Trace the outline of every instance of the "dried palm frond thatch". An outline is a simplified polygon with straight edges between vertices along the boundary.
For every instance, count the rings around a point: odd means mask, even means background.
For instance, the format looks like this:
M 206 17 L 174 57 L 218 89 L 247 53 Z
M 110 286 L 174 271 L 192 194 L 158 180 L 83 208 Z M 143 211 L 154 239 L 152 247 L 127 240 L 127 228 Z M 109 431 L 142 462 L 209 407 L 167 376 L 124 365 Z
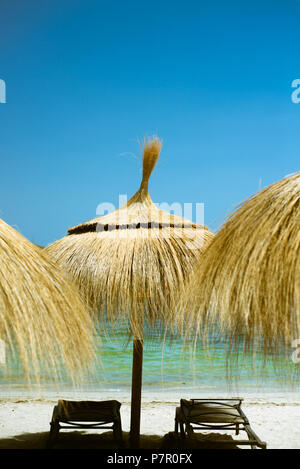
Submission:
M 183 318 L 175 315 L 179 289 L 189 276 L 198 258 L 213 235 L 206 227 L 158 209 L 151 199 L 148 192 L 148 180 L 160 154 L 161 142 L 155 138 L 144 143 L 143 162 L 143 179 L 138 192 L 123 206 L 118 210 L 69 229 L 69 234 L 65 237 L 49 246 L 47 250 L 58 263 L 71 274 L 77 283 L 84 298 L 88 299 L 93 310 L 99 312 L 103 323 L 106 318 L 113 325 L 124 319 L 129 322 L 129 329 L 135 337 L 143 337 L 144 325 L 148 326 L 149 331 L 157 330 L 161 325 L 167 324 L 170 328 L 182 325 Z
M 84 369 L 93 356 L 93 327 L 88 309 L 81 300 L 78 290 L 60 269 L 55 264 L 45 252 L 31 243 L 19 233 L 0 219 L 0 337 L 13 351 L 17 347 L 27 378 L 32 371 L 38 379 L 40 374 L 40 366 L 43 365 L 43 370 L 59 372 L 62 363 L 75 378 L 79 369 Z
M 121 321 L 127 322 L 129 332 L 134 336 L 133 347 L 132 397 L 131 412 L 131 434 L 133 446 L 138 446 L 139 436 L 141 401 L 142 362 L 144 329 L 146 325 L 148 334 L 155 332 L 157 337 L 167 326 L 170 332 L 177 328 L 182 329 L 185 325 L 185 315 L 177 314 L 178 293 L 187 280 L 197 260 L 213 236 L 206 227 L 192 222 L 158 209 L 152 201 L 148 192 L 148 181 L 160 154 L 162 143 L 155 137 L 151 140 L 145 141 L 143 147 L 143 177 L 139 190 L 126 204 L 119 209 L 105 216 L 99 217 L 70 229 L 67 236 L 49 246 L 47 250 L 56 261 L 71 274 L 79 287 L 83 297 L 89 301 L 91 308 L 99 313 L 101 323 L 109 322 L 113 327 Z
M 222 336 L 227 338 L 231 351 L 237 351 L 240 344 L 255 352 L 259 350 L 266 356 L 274 355 L 291 347 L 291 342 L 300 337 L 300 172 L 269 186 L 246 201 L 231 215 L 212 241 L 202 257 L 189 286 L 185 291 L 184 307 L 190 307 L 194 314 L 191 318 L 197 326 L 198 331 L 209 330 L 217 324 L 221 331 Z

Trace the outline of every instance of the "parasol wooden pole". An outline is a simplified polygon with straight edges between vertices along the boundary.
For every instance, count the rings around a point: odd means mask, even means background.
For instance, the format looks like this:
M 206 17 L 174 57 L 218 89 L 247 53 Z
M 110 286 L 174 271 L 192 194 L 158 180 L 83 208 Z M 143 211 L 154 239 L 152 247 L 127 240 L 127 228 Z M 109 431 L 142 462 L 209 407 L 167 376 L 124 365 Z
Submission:
M 141 407 L 142 376 L 143 348 L 143 340 L 134 338 L 133 343 L 133 351 L 132 374 L 131 403 L 131 414 L 130 437 L 130 447 L 133 448 L 138 449 L 140 444 L 140 429 Z

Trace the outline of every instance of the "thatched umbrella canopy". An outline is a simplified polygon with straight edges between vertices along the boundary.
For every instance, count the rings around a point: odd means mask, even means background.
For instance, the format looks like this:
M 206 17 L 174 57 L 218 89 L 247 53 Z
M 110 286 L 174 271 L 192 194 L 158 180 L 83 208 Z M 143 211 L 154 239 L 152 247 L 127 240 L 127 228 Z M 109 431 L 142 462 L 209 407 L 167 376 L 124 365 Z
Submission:
M 158 209 L 152 201 L 148 192 L 148 181 L 161 151 L 161 143 L 157 137 L 143 144 L 143 178 L 138 192 L 121 208 L 107 215 L 89 221 L 68 230 L 69 234 L 47 248 L 48 252 L 74 277 L 84 297 L 88 299 L 92 308 L 100 313 L 100 318 L 104 323 L 107 319 L 113 325 L 125 320 L 134 338 L 131 419 L 131 433 L 133 444 L 138 446 L 140 422 L 142 354 L 144 326 L 148 325 L 148 330 L 158 332 L 167 325 L 171 330 L 184 324 L 184 316 L 176 315 L 178 292 L 190 274 L 196 261 L 213 235 L 205 226 L 196 224 Z
M 59 372 L 61 363 L 65 365 L 73 375 L 80 369 L 84 368 L 93 356 L 93 329 L 89 312 L 80 298 L 78 290 L 45 252 L 31 243 L 15 230 L 0 219 L 0 338 L 14 351 L 16 346 L 23 363 L 24 370 L 29 378 L 32 370 L 38 379 L 41 365 L 49 371 Z
M 300 172 L 267 187 L 242 204 L 229 218 L 214 238 L 205 252 L 186 292 L 185 308 L 189 305 L 194 312 L 193 318 L 199 331 L 206 325 L 208 331 L 217 323 L 230 345 L 231 351 L 237 351 L 240 344 L 255 353 L 259 349 L 267 356 L 275 356 L 278 351 L 283 349 L 288 350 L 292 341 L 300 337 Z

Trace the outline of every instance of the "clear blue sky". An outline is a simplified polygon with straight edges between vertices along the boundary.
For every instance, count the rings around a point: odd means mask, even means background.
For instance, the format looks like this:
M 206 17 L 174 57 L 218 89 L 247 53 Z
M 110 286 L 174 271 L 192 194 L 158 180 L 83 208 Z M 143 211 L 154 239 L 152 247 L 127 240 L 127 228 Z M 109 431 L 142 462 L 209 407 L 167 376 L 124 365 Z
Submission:
M 141 163 L 137 139 L 157 133 L 163 140 L 164 144 L 160 160 L 151 178 L 150 191 L 154 202 L 205 202 L 205 223 L 215 231 L 236 205 L 262 187 L 300 169 L 299 151 L 300 104 L 291 103 L 292 81 L 300 77 L 300 1 L 283 0 L 235 2 L 231 1 L 85 0 L 0 0 L 0 79 L 6 80 L 7 102 L 0 105 L 0 156 L 1 160 L 0 217 L 18 229 L 33 242 L 45 245 L 65 235 L 67 228 L 95 216 L 97 205 L 102 202 L 118 203 L 118 194 L 133 195 L 140 183 Z

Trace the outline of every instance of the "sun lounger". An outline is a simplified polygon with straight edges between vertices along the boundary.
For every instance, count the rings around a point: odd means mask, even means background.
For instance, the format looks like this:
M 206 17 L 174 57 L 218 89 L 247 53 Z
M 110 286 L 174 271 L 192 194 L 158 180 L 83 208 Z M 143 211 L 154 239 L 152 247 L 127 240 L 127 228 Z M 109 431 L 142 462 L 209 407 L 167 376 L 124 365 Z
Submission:
M 50 425 L 50 432 L 47 447 L 50 448 L 54 445 L 57 440 L 59 432 L 62 429 L 74 430 L 75 429 L 112 429 L 115 441 L 116 441 L 120 447 L 123 443 L 121 422 L 120 411 L 121 403 L 115 400 L 96 402 L 98 401 L 80 401 L 82 402 L 73 401 L 59 400 L 57 405 L 54 408 L 52 418 Z
M 175 433 L 182 441 L 188 436 L 192 438 L 194 431 L 221 430 L 234 430 L 236 435 L 241 431 L 245 431 L 247 435 L 248 439 L 242 440 L 238 439 L 209 441 L 210 444 L 221 445 L 230 445 L 234 442 L 237 446 L 242 445 L 249 445 L 252 449 L 259 448 L 265 449 L 268 445 L 264 442 L 262 442 L 252 429 L 246 416 L 242 410 L 241 406 L 243 399 L 193 399 L 189 400 L 181 399 L 180 406 L 176 408 L 175 425 Z M 180 427 L 180 436 L 177 428 Z

